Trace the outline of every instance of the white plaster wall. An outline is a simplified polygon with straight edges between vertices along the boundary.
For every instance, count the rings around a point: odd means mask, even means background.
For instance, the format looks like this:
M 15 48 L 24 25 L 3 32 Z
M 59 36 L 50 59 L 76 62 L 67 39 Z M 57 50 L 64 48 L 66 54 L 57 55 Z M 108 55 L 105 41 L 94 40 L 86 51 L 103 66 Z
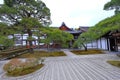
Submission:
M 105 38 L 101 38 L 101 40 L 99 39 L 96 41 L 94 41 L 85 45 L 87 45 L 87 48 L 95 48 L 102 49 L 106 50 L 107 48 L 107 40 Z

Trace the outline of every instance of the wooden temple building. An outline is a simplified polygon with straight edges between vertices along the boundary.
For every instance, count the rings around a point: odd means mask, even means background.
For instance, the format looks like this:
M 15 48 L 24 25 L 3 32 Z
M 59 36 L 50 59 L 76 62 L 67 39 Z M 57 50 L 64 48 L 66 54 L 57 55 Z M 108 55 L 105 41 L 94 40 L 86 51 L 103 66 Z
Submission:
M 82 33 L 87 31 L 89 27 L 82 27 L 77 30 L 72 29 L 66 26 L 67 25 L 63 22 L 59 28 L 60 30 L 65 31 L 73 35 L 74 39 L 74 40 L 79 38 L 77 37 Z
M 104 35 L 100 38 L 95 41 L 91 41 L 91 42 L 86 44 L 87 48 L 94 48 L 106 50 L 113 51 L 120 51 L 120 30 L 115 30 L 117 31 L 110 31 L 106 34 Z M 81 36 L 79 35 L 85 32 L 90 28 L 86 26 L 81 26 L 76 30 L 70 29 L 69 26 L 68 28 L 64 22 L 63 22 L 61 26 L 58 28 L 61 30 L 68 32 L 74 36 L 74 39 L 71 43 L 71 46 L 73 44 L 74 40 L 79 39 L 78 38 L 78 36 Z
M 107 41 L 107 47 L 109 48 L 106 48 L 110 51 L 120 51 L 120 28 L 119 30 L 111 31 L 110 31 L 106 34 L 102 36 L 105 37 Z
M 110 31 L 106 34 L 104 35 L 100 38 L 95 41 L 91 41 L 91 42 L 86 44 L 87 48 L 94 48 L 106 50 L 113 51 L 120 51 L 120 28 L 119 30 L 111 31 Z M 74 40 L 71 40 L 69 46 L 72 47 L 72 46 L 74 42 L 74 41 L 78 39 L 78 35 L 79 36 L 83 33 L 87 31 L 89 28 L 90 27 L 84 26 L 80 26 L 78 29 L 74 30 L 76 29 L 72 29 L 67 26 L 65 26 L 67 25 L 63 22 L 59 28 L 60 30 L 65 31 L 73 35 L 74 36 Z M 23 46 L 27 44 L 26 39 L 27 41 L 28 34 L 22 34 L 24 35 L 16 34 L 15 35 L 16 37 L 15 46 L 19 46 L 23 45 Z M 33 45 L 38 46 L 39 44 L 42 45 L 45 43 L 38 43 L 38 37 L 36 36 L 32 36 L 36 39 L 33 41 Z M 44 37 L 42 38 L 41 36 L 41 39 L 44 39 Z

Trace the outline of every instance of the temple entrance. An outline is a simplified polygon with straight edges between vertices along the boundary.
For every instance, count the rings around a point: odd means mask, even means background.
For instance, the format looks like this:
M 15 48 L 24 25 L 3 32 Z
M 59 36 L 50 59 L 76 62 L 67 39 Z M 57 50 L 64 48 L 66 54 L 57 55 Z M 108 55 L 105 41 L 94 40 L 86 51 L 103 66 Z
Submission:
M 116 39 L 115 38 L 111 38 L 110 40 L 109 38 L 110 46 L 110 50 L 113 51 L 118 51 L 118 48 L 116 43 Z
M 108 50 L 113 51 L 120 51 L 120 31 L 118 30 L 114 31 L 111 31 L 104 36 L 107 38 L 107 42 Z
M 118 51 L 120 51 L 120 39 L 117 39 L 117 41 Z

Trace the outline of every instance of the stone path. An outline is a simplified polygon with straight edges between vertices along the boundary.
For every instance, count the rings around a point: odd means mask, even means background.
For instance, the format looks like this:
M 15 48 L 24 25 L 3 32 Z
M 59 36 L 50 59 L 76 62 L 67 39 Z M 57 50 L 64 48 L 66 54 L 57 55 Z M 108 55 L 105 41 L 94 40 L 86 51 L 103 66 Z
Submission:
M 74 54 L 67 49 L 62 49 L 62 50 L 67 56 L 68 57 L 76 57 L 78 56 Z
M 103 54 L 93 55 L 89 55 L 77 56 L 71 53 L 67 50 L 62 50 L 69 56 L 65 57 L 56 57 L 46 58 L 45 63 L 44 61 L 45 65 L 42 69 L 41 69 L 31 74 L 25 76 L 13 78 L 14 77 L 8 77 L 4 76 L 4 72 L 3 74 L 0 74 L 0 80 L 120 80 L 120 68 L 115 67 L 110 65 L 107 63 L 105 62 L 108 60 L 120 60 L 119 56 L 118 58 L 115 54 Z M 71 54 L 68 54 L 69 53 Z

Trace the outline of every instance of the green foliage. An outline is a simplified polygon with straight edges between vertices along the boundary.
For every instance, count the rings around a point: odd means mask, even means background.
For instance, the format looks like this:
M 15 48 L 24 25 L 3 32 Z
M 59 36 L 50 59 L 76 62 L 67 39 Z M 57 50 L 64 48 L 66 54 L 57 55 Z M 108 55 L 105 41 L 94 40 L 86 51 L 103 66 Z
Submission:
M 50 16 L 51 15 L 50 12 L 49 8 L 45 5 L 45 3 L 40 0 L 4 0 L 4 4 L 2 6 L 1 4 L 0 11 L 0 20 L 2 23 L 6 23 L 7 25 L 0 24 L 1 29 L 0 31 L 0 35 L 4 35 L 6 36 L 17 33 L 24 34 L 24 33 L 28 33 L 29 39 L 31 38 L 33 34 L 33 30 L 37 29 L 42 26 L 49 25 L 51 23 Z M 32 46 L 32 41 L 29 41 L 29 45 Z M 8 44 L 7 42 L 6 44 Z
M 53 43 L 54 44 L 57 43 L 57 44 L 60 44 L 60 45 L 65 46 L 65 45 L 68 45 L 68 41 L 72 40 L 73 39 L 73 36 L 71 34 L 68 33 L 55 28 L 49 28 L 50 27 L 42 28 L 41 30 L 46 37 L 45 40 L 43 42 L 45 42 L 46 44 Z M 62 45 L 63 44 L 63 45 Z
M 8 15 L 15 14 L 13 15 L 17 14 L 17 12 L 15 8 L 10 7 L 6 5 L 3 5 L 1 9 L 0 7 L 0 14 L 3 14 L 7 12 L 7 16 Z M 2 18 L 4 16 L 1 16 L 1 20 Z M 12 17 L 12 16 L 11 15 L 11 17 Z
M 13 33 L 14 34 L 16 32 L 17 33 L 22 33 L 20 34 L 27 33 L 28 33 L 29 39 L 32 37 L 33 33 L 33 29 L 37 29 L 36 30 L 43 25 L 49 25 L 51 23 L 50 16 L 51 15 L 50 12 L 49 8 L 45 5 L 45 3 L 40 0 L 4 0 L 4 4 L 2 6 L 1 4 L 0 11 L 0 20 L 5 23 L 7 23 L 12 30 L 13 31 L 15 31 L 15 32 L 11 32 L 9 34 Z M 31 48 L 32 45 L 32 41 L 29 40 L 29 44 Z
M 120 61 L 116 61 L 118 60 L 114 61 L 116 60 L 110 60 L 106 62 L 112 65 L 120 68 Z
M 112 0 L 110 1 L 104 5 L 104 10 L 111 10 L 115 9 L 115 14 L 116 14 L 120 13 L 120 0 Z
M 74 46 L 82 46 L 80 45 L 85 44 L 95 40 L 101 37 L 110 31 L 119 30 L 120 30 L 120 14 L 117 14 L 113 16 L 105 19 L 99 22 L 99 23 L 92 27 L 86 32 L 81 34 L 78 39 L 75 43 Z
M 70 52 L 72 52 L 77 55 L 85 55 L 98 54 L 103 54 L 103 51 L 94 49 L 90 49 L 86 51 L 82 50 L 74 50 Z
M 14 2 L 16 1 L 14 0 L 4 0 L 4 3 L 10 7 L 12 7 Z
M 9 62 L 5 64 L 3 68 L 7 73 L 8 76 L 20 76 L 24 75 L 29 74 L 39 69 L 43 66 L 43 64 L 39 64 L 39 60 L 35 58 L 30 58 L 26 59 L 25 61 L 23 61 L 19 59 L 13 59 L 9 61 Z
M 10 28 L 7 24 L 3 23 L 0 22 L 0 35 L 3 36 L 1 35 L 6 36 L 7 36 L 11 33 L 12 34 L 13 33 L 13 29 Z
M 24 29 L 24 30 L 28 29 L 32 29 L 37 27 L 41 27 L 41 25 L 39 21 L 35 18 L 34 18 L 28 17 L 30 18 L 22 18 L 22 20 L 20 22 L 21 27 L 25 28 Z
M 99 32 L 103 33 L 101 34 L 103 35 L 110 31 L 112 31 L 120 29 L 120 14 L 116 14 L 118 15 L 115 15 L 111 17 L 105 19 L 101 21 L 97 24 L 96 23 L 95 27 L 98 28 Z M 96 30 L 96 32 L 97 32 L 97 31 Z M 99 35 L 100 35 L 100 34 L 99 33 Z
M 44 24 L 50 24 L 50 12 L 49 8 L 46 7 L 45 3 L 40 0 L 18 0 L 20 1 L 16 0 L 4 0 L 4 4 L 0 7 L 0 18 L 1 16 L 0 20 L 7 23 L 12 24 L 10 23 L 15 24 L 19 24 L 19 21 L 23 19 L 21 18 L 26 18 L 30 17 L 35 18 L 40 22 Z
M 14 45 L 14 41 L 13 40 L 8 38 L 9 37 L 1 36 L 0 37 L 0 44 L 3 46 L 5 46 L 5 48 L 8 48 Z
M 46 52 L 48 51 L 35 51 L 34 54 L 32 54 L 28 53 L 17 56 L 19 58 L 31 58 L 35 57 L 35 58 L 48 57 L 53 57 L 66 56 L 66 54 L 64 52 L 60 51 Z
M 82 47 L 82 45 L 85 49 L 86 48 L 85 44 L 90 42 L 96 39 L 98 36 L 97 34 L 93 33 L 94 32 L 89 29 L 87 32 L 83 33 L 78 37 L 77 42 L 76 40 L 73 46 L 74 47 Z
M 30 41 L 35 40 L 35 38 L 31 37 L 27 37 L 27 40 Z

